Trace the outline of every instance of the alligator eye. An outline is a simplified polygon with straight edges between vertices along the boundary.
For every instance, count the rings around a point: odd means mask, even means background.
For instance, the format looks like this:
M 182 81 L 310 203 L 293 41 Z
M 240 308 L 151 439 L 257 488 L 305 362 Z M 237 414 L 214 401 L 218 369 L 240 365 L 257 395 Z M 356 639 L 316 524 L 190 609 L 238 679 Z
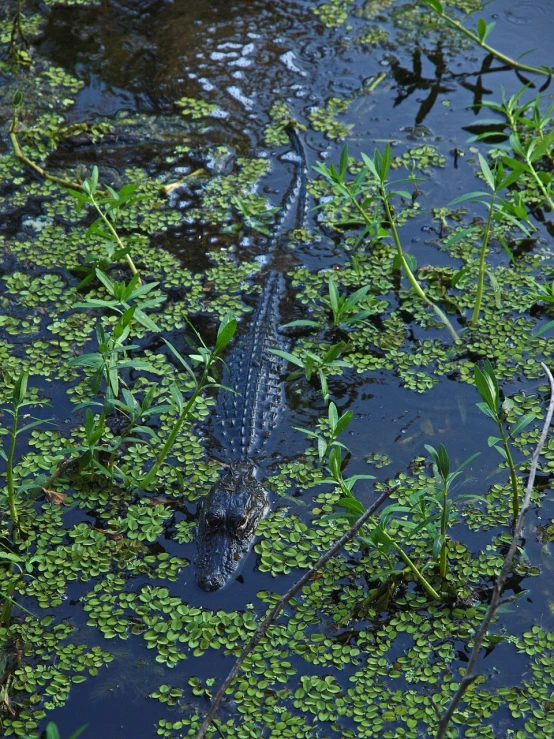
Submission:
M 210 528 L 215 528 L 220 527 L 224 519 L 224 512 L 218 509 L 214 509 L 208 511 L 206 515 L 206 522 Z
M 244 517 L 240 519 L 237 519 L 234 523 L 235 528 L 240 531 L 241 530 L 245 527 L 248 521 L 247 517 Z

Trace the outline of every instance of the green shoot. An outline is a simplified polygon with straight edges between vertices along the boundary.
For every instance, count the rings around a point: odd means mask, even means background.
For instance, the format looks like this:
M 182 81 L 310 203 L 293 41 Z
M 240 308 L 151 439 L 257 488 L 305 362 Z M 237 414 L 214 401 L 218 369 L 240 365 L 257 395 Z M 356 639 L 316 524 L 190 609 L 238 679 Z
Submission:
M 399 197 L 411 200 L 411 193 L 404 190 L 389 189 L 388 177 L 392 161 L 391 146 L 387 144 L 383 153 L 376 149 L 373 159 L 362 153 L 362 168 L 354 180 L 347 181 L 348 163 L 348 150 L 344 145 L 338 166 L 319 163 L 313 168 L 328 181 L 337 198 L 345 204 L 352 206 L 365 226 L 366 231 L 373 231 L 375 227 L 375 214 L 368 209 L 378 201 L 383 207 L 396 253 L 396 262 L 403 271 L 416 295 L 432 308 L 449 331 L 454 341 L 459 338 L 452 324 L 439 306 L 429 299 L 413 272 L 416 265 L 412 256 L 404 254 L 391 205 L 392 198 Z M 412 173 L 409 177 L 397 180 L 391 184 L 410 183 L 415 185 L 419 181 Z M 389 232 L 380 228 L 378 234 L 380 238 L 389 237 Z
M 51 405 L 44 401 L 29 400 L 27 391 L 29 374 L 27 370 L 23 370 L 15 384 L 12 394 L 12 407 L 2 409 L 12 417 L 11 431 L 9 437 L 9 444 L 7 453 L 0 446 L 0 456 L 6 463 L 7 495 L 14 540 L 19 541 L 20 526 L 16 484 L 14 470 L 16 445 L 17 437 L 22 433 L 48 422 L 40 419 L 34 419 L 23 426 L 19 426 L 22 408 L 33 405 Z
M 486 43 L 486 40 L 495 26 L 494 22 L 487 24 L 484 19 L 480 18 L 477 24 L 477 33 L 465 28 L 462 23 L 453 18 L 445 12 L 445 7 L 442 0 L 423 0 L 424 3 L 432 10 L 448 25 L 472 40 L 490 54 L 506 64 L 518 70 L 551 77 L 553 73 L 553 69 L 544 65 L 537 67 L 524 64 L 511 58 L 495 49 Z
M 514 524 L 517 520 L 519 515 L 519 485 L 514 462 L 508 441 L 508 435 L 504 429 L 504 423 L 509 412 L 513 406 L 513 402 L 507 399 L 501 404 L 499 386 L 491 364 L 487 359 L 482 370 L 476 364 L 474 368 L 474 376 L 476 387 L 482 399 L 477 405 L 482 412 L 496 423 L 500 437 L 489 437 L 489 445 L 495 448 L 509 467 L 512 493 L 512 517 Z M 511 430 L 511 437 L 520 432 L 525 428 L 535 419 L 534 415 L 529 414 L 523 416 L 514 426 Z
M 469 200 L 483 204 L 489 210 L 481 244 L 477 288 L 477 292 L 470 326 L 475 326 L 479 319 L 481 311 L 484 289 L 485 275 L 487 271 L 486 264 L 487 249 L 491 236 L 493 224 L 496 220 L 503 219 L 512 225 L 517 225 L 527 236 L 529 232 L 520 220 L 516 216 L 507 203 L 498 198 L 499 193 L 517 181 L 520 172 L 513 170 L 505 176 L 503 163 L 498 163 L 492 172 L 484 157 L 479 153 L 479 161 L 482 174 L 492 193 L 478 191 L 467 193 L 451 201 L 448 207 Z M 518 215 L 528 222 L 528 218 L 524 208 L 522 212 L 517 211 Z M 481 200 L 482 196 L 488 200 Z
M 228 313 L 223 319 L 218 330 L 215 347 L 210 350 L 197 333 L 201 345 L 197 349 L 195 354 L 190 355 L 190 359 L 202 366 L 202 374 L 198 379 L 189 363 L 170 343 L 165 341 L 172 353 L 193 380 L 194 390 L 186 401 L 178 385 L 174 383 L 170 388 L 171 397 L 169 401 L 178 414 L 175 422 L 153 466 L 140 482 L 142 488 L 147 488 L 153 482 L 170 451 L 186 420 L 190 417 L 196 401 L 200 394 L 208 387 L 221 387 L 211 378 L 211 371 L 214 364 L 234 336 L 237 326 L 236 318 Z

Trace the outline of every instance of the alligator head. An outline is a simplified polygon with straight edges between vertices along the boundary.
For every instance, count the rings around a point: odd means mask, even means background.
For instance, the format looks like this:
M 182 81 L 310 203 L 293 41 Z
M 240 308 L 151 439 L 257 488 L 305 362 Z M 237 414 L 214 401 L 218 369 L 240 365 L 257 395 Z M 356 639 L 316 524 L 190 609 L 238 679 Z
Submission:
M 268 499 L 266 491 L 256 478 L 254 464 L 248 461 L 235 461 L 230 464 L 222 478 L 213 486 L 201 505 L 198 522 L 197 541 L 199 554 L 196 560 L 196 580 L 199 587 L 206 591 L 215 591 L 224 585 L 236 569 L 243 553 L 247 550 L 253 539 L 256 527 L 267 511 Z

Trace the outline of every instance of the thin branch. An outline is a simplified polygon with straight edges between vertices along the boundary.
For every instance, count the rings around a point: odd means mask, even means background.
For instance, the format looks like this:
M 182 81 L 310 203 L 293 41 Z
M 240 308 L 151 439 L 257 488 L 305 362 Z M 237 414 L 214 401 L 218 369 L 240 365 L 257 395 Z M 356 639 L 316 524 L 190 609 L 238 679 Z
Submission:
M 338 553 L 358 532 L 366 522 L 389 496 L 393 489 L 389 489 L 383 493 L 342 537 L 324 554 L 318 560 L 280 599 L 258 627 L 253 635 L 240 654 L 233 667 L 213 698 L 211 706 L 197 734 L 195 739 L 203 739 L 214 718 L 220 704 L 227 690 L 236 678 L 245 659 L 260 641 L 267 631 L 269 627 L 286 605 L 302 587 Z
M 481 648 L 489 627 L 501 602 L 502 592 L 511 570 L 512 562 L 522 536 L 525 517 L 530 506 L 533 489 L 540 455 L 548 434 L 554 411 L 554 378 L 546 365 L 540 362 L 548 378 L 551 392 L 549 405 L 541 435 L 532 457 L 527 485 L 523 502 L 510 547 L 494 587 L 489 607 L 481 625 L 475 636 L 473 649 L 463 678 L 448 707 L 440 719 L 435 739 L 444 739 L 450 722 L 456 709 L 470 685 L 479 677 L 475 672 L 475 668 Z
M 15 155 L 19 160 L 43 178 L 56 183 L 62 187 L 74 189 L 81 191 L 83 189 L 81 183 L 56 176 L 48 172 L 33 161 L 23 153 L 17 135 L 17 126 L 18 120 L 15 113 L 9 129 L 9 135 Z M 100 189 L 96 191 L 105 196 L 107 192 Z

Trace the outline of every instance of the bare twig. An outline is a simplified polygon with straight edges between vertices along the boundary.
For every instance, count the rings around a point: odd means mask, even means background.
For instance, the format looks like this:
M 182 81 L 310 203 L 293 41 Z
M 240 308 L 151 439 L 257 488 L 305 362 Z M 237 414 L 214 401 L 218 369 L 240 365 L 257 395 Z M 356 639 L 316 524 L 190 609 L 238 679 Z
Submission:
M 81 190 L 82 186 L 78 183 L 73 181 L 58 177 L 49 173 L 26 156 L 22 151 L 18 140 L 16 131 L 17 123 L 17 118 L 15 115 L 9 130 L 9 135 L 16 157 L 26 165 L 32 169 L 43 178 L 54 182 L 65 187 Z
M 23 163 L 43 178 L 50 181 L 54 182 L 63 187 L 81 191 L 83 188 L 81 183 L 63 178 L 52 174 L 34 162 L 23 153 L 17 135 L 18 118 L 15 112 L 9 130 L 9 136 L 11 141 L 15 156 Z M 108 195 L 107 191 L 98 188 L 97 192 L 104 196 Z
M 551 392 L 549 405 L 541 435 L 532 457 L 527 485 L 521 510 L 515 528 L 511 544 L 494 587 L 489 607 L 481 625 L 475 636 L 473 649 L 463 678 L 448 707 L 440 719 L 435 739 L 444 739 L 450 722 L 456 709 L 470 685 L 479 677 L 475 672 L 475 668 L 481 648 L 489 626 L 494 618 L 501 601 L 502 592 L 511 570 L 511 565 L 522 535 L 525 517 L 530 505 L 540 455 L 548 434 L 554 411 L 554 378 L 546 365 L 540 362 L 548 378 Z
M 280 599 L 264 619 L 242 651 L 230 672 L 218 690 L 213 699 L 209 710 L 197 734 L 195 739 L 203 739 L 214 718 L 220 703 L 229 687 L 236 678 L 245 659 L 260 641 L 267 631 L 269 627 L 286 605 L 303 586 L 320 570 L 354 537 L 366 522 L 389 496 L 393 489 L 389 489 L 382 494 L 343 536 L 324 554 L 318 560 Z

